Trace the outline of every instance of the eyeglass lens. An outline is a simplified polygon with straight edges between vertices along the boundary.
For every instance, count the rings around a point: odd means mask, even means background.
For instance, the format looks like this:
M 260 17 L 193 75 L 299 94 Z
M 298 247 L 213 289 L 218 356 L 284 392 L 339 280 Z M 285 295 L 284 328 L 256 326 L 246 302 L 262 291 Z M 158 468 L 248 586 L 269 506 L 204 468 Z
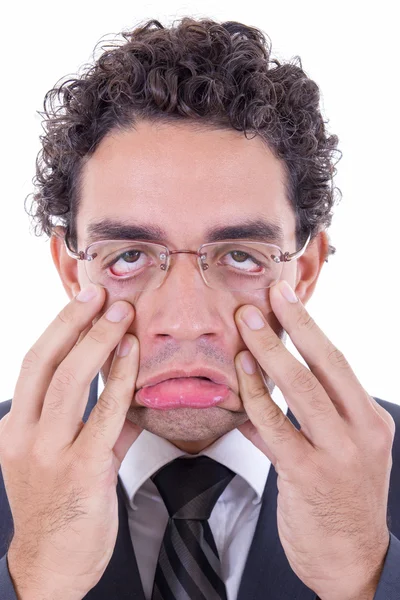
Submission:
M 91 260 L 85 261 L 86 272 L 91 281 L 104 287 L 112 294 L 118 295 L 159 288 L 167 275 L 167 258 L 164 247 L 157 244 L 129 241 L 105 241 L 92 244 L 88 250 Z M 280 278 L 283 264 L 275 259 L 280 257 L 280 250 L 276 246 L 254 242 L 249 243 L 233 242 L 208 244 L 203 248 L 200 266 L 204 279 L 211 288 L 224 289 L 248 292 L 268 288 Z

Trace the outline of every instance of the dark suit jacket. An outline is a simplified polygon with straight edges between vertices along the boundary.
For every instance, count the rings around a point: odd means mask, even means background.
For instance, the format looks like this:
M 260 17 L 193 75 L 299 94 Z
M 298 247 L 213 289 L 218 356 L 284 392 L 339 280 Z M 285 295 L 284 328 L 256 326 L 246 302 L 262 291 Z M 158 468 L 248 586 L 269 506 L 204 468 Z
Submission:
M 262 504 L 258 522 L 249 552 L 239 589 L 237 600 L 316 600 L 316 594 L 302 583 L 290 567 L 279 538 L 276 517 L 277 499 L 276 470 L 271 466 L 264 491 Z M 117 487 L 119 510 L 119 530 L 113 555 L 102 577 L 96 586 L 85 595 L 85 600 L 145 600 L 139 573 L 129 531 L 127 515 L 120 478 Z M 387 410 L 394 418 L 397 428 L 393 449 L 393 464 L 390 483 L 388 509 L 388 522 L 390 533 L 390 543 L 378 588 L 373 600 L 400 600 L 400 420 L 400 406 L 376 398 L 377 402 Z M 7 553 L 13 534 L 13 521 L 2 477 L 0 471 L 0 558 L 0 600 L 17 600 L 7 565 Z M 83 419 L 85 423 L 97 399 L 98 375 L 91 384 L 88 402 Z M 0 404 L 0 419 L 9 411 L 12 400 Z M 299 424 L 289 409 L 287 415 L 298 429 Z

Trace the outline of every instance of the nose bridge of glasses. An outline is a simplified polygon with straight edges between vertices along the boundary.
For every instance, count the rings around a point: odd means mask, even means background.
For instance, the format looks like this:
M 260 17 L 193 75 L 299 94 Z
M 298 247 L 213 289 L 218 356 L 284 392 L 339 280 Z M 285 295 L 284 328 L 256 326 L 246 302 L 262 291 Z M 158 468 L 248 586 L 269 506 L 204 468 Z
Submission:
M 170 255 L 184 253 L 189 254 L 193 254 L 197 256 L 198 256 L 198 251 L 185 250 L 181 250 L 171 251 L 170 249 L 169 253 Z
M 182 254 L 191 254 L 195 256 L 197 260 L 196 260 L 198 267 L 196 268 L 199 268 L 201 264 L 201 254 L 199 254 L 199 251 L 187 250 L 177 250 L 171 251 L 170 249 L 169 254 L 169 258 L 173 255 Z

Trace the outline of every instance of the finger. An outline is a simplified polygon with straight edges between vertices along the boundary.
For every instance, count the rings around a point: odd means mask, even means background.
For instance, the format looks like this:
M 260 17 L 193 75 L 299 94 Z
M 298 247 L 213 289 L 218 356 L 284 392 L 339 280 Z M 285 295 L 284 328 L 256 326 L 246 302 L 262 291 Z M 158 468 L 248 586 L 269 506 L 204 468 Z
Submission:
M 282 392 L 289 407 L 300 423 L 302 431 L 312 443 L 319 447 L 336 447 L 338 443 L 338 436 L 344 434 L 344 424 L 326 392 L 313 373 L 291 354 L 264 318 L 262 314 L 256 307 L 244 305 L 236 312 L 235 317 L 240 333 L 246 345 L 252 354 L 267 374 Z M 257 322 L 249 319 L 248 309 L 257 314 L 259 320 L 258 329 L 251 329 L 247 323 L 254 327 Z
M 360 418 L 366 423 L 371 422 L 374 417 L 369 395 L 362 386 L 343 354 L 328 338 L 312 318 L 300 300 L 296 302 L 289 302 L 281 290 L 290 296 L 291 291 L 296 298 L 287 281 L 282 281 L 270 289 L 270 299 L 272 308 L 282 326 L 287 332 L 296 348 L 305 360 L 311 370 L 326 391 L 341 416 L 350 422 L 360 422 Z
M 121 432 L 118 439 L 113 448 L 113 451 L 116 458 L 116 465 L 118 471 L 120 466 L 128 451 L 134 442 L 143 430 L 136 424 L 126 418 L 125 419 L 122 428 Z
M 246 412 L 250 420 L 256 428 L 263 443 L 257 446 L 266 454 L 273 464 L 288 465 L 293 465 L 293 461 L 297 458 L 301 458 L 310 446 L 309 442 L 294 426 L 271 397 L 263 381 L 260 373 L 250 352 L 242 351 L 235 358 L 235 364 L 237 371 L 241 398 Z
M 92 321 L 81 333 L 75 345 L 77 346 L 85 338 L 87 334 L 91 329 L 93 325 Z
M 65 306 L 28 351 L 23 360 L 13 396 L 10 412 L 14 424 L 22 431 L 25 427 L 38 422 L 42 413 L 43 400 L 55 372 L 59 365 L 65 358 L 77 342 L 83 330 L 91 325 L 93 319 L 103 306 L 105 299 L 105 290 L 99 286 L 89 286 L 84 291 L 95 290 L 95 296 L 84 302 L 75 297 Z
M 41 434 L 49 443 L 50 447 L 64 447 L 70 444 L 80 429 L 82 418 L 87 401 L 87 393 L 88 387 L 95 376 L 120 341 L 133 320 L 134 310 L 132 305 L 124 301 L 117 301 L 107 311 L 95 324 L 81 342 L 73 348 L 58 367 L 49 385 L 43 404 L 42 413 L 39 424 Z
M 246 421 L 246 422 L 236 428 L 255 446 L 262 452 L 263 452 L 274 466 L 276 465 L 277 459 L 275 455 L 270 448 L 266 445 L 257 429 L 250 419 Z
M 139 361 L 139 344 L 137 338 L 130 334 L 125 334 L 119 347 L 128 353 L 122 356 L 118 355 L 118 348 L 115 353 L 105 387 L 75 443 L 77 451 L 80 455 L 101 457 L 103 454 L 106 458 L 113 450 L 119 462 L 118 468 L 130 447 L 141 432 L 141 428 L 130 422 L 126 423 L 126 415 L 134 397 Z

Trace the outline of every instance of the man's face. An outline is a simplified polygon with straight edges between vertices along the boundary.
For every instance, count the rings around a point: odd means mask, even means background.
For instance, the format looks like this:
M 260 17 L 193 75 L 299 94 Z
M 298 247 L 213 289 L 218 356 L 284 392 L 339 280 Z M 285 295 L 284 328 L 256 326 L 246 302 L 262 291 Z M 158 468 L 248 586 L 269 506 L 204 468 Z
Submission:
M 239 131 L 195 130 L 188 125 L 152 125 L 141 121 L 134 130 L 114 133 L 104 138 L 94 154 L 85 165 L 82 176 L 82 201 L 77 219 L 78 247 L 83 250 L 91 241 L 86 233 L 89 224 L 106 218 L 136 225 L 155 225 L 166 231 L 165 243 L 171 250 L 196 249 L 206 241 L 206 230 L 218 226 L 237 225 L 245 221 L 259 219 L 280 224 L 284 233 L 283 251 L 295 252 L 295 218 L 285 193 L 285 177 L 283 167 L 258 137 L 247 139 Z M 203 281 L 194 255 L 179 254 L 172 257 L 171 268 L 159 289 L 142 291 L 133 297 L 123 297 L 135 306 L 136 316 L 129 330 L 138 338 L 140 345 L 140 363 L 136 388 L 140 388 L 155 376 L 182 369 L 186 372 L 195 368 L 207 367 L 226 377 L 231 392 L 220 405 L 208 408 L 177 408 L 169 410 L 159 410 L 142 406 L 133 398 L 127 418 L 145 429 L 171 441 L 184 449 L 194 448 L 198 451 L 248 419 L 240 398 L 234 360 L 236 353 L 246 348 L 233 319 L 238 306 L 249 303 L 261 309 L 280 338 L 284 334 L 269 305 L 269 289 L 248 293 L 208 288 Z M 282 276 L 295 288 L 297 260 L 284 265 Z M 88 281 L 83 264 L 78 262 L 79 285 L 84 286 Z M 103 380 L 107 379 L 113 354 L 102 368 Z M 103 312 L 116 300 L 108 294 Z M 274 386 L 265 374 L 270 390 Z

